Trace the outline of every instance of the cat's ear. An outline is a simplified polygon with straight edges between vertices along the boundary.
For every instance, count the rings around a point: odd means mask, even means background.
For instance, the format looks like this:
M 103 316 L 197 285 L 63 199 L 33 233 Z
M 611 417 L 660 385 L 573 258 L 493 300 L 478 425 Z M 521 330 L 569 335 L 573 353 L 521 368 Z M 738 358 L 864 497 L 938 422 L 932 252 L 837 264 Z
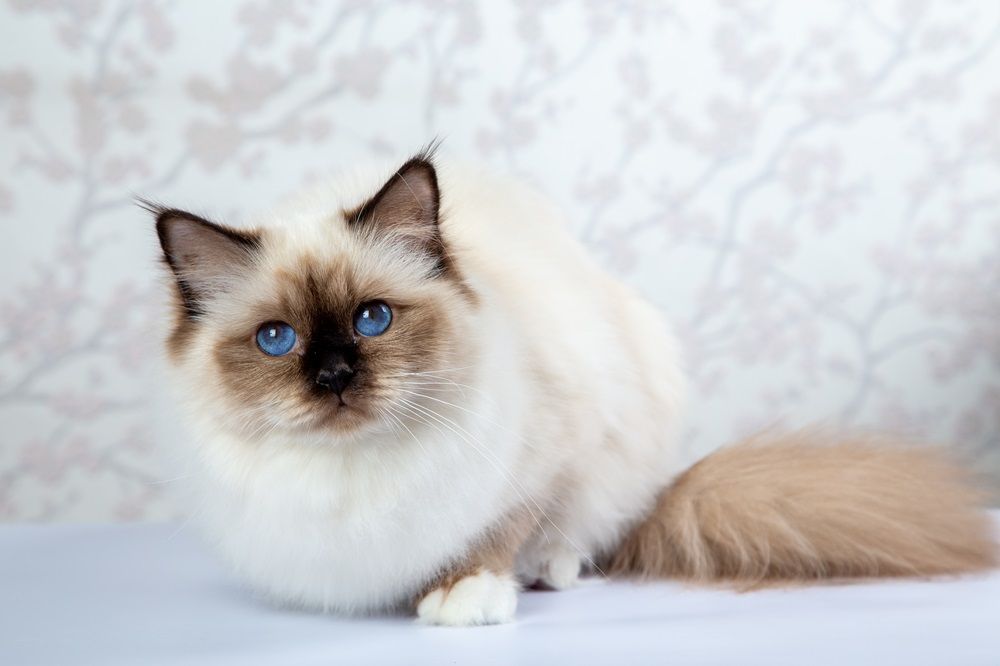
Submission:
M 156 215 L 156 228 L 165 261 L 175 276 L 179 293 L 187 315 L 192 317 L 202 314 L 205 300 L 213 294 L 226 291 L 246 273 L 259 249 L 261 240 L 258 232 L 238 230 L 210 222 L 198 216 L 181 210 L 165 208 L 143 202 L 142 206 Z
M 436 171 L 429 156 L 421 154 L 409 160 L 399 168 L 370 200 L 348 216 L 349 226 L 369 233 L 390 235 L 393 239 L 408 244 L 415 250 L 431 255 L 436 261 L 439 268 L 444 268 L 445 254 L 439 230 L 440 196 Z

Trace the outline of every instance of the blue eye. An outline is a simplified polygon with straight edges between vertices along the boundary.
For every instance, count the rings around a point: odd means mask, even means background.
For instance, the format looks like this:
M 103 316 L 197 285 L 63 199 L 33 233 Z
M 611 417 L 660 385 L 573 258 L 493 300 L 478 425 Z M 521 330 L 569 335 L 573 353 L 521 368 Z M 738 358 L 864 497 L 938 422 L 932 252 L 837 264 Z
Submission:
M 290 352 L 296 343 L 296 333 L 291 326 L 283 322 L 269 322 L 260 326 L 256 335 L 256 341 L 259 348 L 266 354 L 272 356 L 281 356 Z
M 354 321 L 355 330 L 361 335 L 367 337 L 379 336 L 387 330 L 392 320 L 392 311 L 386 303 L 379 301 L 373 301 L 362 305 L 355 316 Z

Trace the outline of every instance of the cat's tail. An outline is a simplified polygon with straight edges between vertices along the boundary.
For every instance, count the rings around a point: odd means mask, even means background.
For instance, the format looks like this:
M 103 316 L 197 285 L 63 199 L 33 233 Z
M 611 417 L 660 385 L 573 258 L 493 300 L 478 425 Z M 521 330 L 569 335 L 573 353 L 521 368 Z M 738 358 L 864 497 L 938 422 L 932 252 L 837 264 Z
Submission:
M 691 467 L 661 494 L 652 513 L 628 534 L 610 562 L 610 574 L 649 578 L 678 578 L 701 581 L 731 581 L 750 587 L 771 582 L 840 578 L 915 576 L 966 572 L 990 568 L 998 563 L 991 519 L 979 506 L 982 498 L 959 468 L 935 452 L 861 439 L 829 445 L 821 434 L 799 434 L 765 441 L 761 437 L 715 452 Z

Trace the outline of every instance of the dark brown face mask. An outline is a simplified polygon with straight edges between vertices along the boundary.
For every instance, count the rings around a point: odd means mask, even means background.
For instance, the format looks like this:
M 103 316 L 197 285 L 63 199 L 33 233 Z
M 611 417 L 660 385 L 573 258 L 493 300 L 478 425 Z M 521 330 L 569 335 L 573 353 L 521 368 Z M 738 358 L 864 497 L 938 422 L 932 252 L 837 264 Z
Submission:
M 406 373 L 430 369 L 448 345 L 447 316 L 433 299 L 414 300 L 400 295 L 399 285 L 378 285 L 367 266 L 352 266 L 349 252 L 324 262 L 322 253 L 306 253 L 279 272 L 271 296 L 239 292 L 240 307 L 248 310 L 241 323 L 224 325 L 225 338 L 216 343 L 213 355 L 223 384 L 241 406 L 294 405 L 296 423 L 339 426 L 375 417 Z M 164 259 L 174 278 L 177 314 L 168 349 L 177 359 L 184 356 L 188 342 L 205 320 L 213 318 L 212 308 L 268 264 L 266 254 L 284 230 L 267 228 L 242 230 L 218 224 L 184 211 L 143 203 L 157 217 L 156 226 Z M 442 239 L 439 226 L 440 196 L 436 171 L 428 155 L 419 155 L 403 164 L 367 202 L 335 216 L 329 224 L 342 224 L 357 242 L 421 257 L 427 273 L 414 279 L 457 288 L 471 302 L 471 292 L 464 285 Z

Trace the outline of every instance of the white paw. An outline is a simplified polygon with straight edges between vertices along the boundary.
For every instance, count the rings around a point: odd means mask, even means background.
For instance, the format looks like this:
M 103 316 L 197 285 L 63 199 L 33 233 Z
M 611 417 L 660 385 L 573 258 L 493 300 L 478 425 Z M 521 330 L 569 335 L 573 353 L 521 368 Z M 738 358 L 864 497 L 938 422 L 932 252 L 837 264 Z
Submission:
M 580 558 L 574 553 L 564 550 L 560 550 L 549 554 L 548 558 L 543 564 L 540 578 L 541 582 L 555 590 L 562 590 L 573 586 L 578 582 L 581 568 Z
M 486 571 L 461 579 L 449 589 L 438 588 L 426 595 L 417 606 L 418 621 L 425 624 L 452 626 L 464 626 L 505 623 L 513 620 L 517 602 L 517 584 L 510 576 L 499 576 Z

